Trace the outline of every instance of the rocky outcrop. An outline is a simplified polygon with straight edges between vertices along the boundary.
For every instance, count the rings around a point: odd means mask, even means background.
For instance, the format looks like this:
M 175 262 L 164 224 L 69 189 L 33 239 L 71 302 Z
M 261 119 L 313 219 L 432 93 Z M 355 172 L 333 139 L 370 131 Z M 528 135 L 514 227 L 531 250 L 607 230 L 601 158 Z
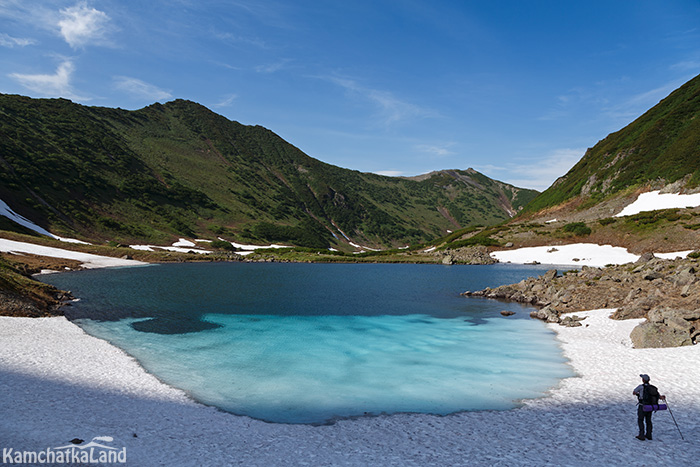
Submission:
M 688 345 L 692 345 L 700 335 L 700 310 L 682 310 L 667 308 L 655 308 L 648 313 L 647 321 L 634 328 L 630 336 L 635 348 L 675 347 Z
M 40 317 L 61 316 L 64 314 L 62 308 L 68 301 L 74 299 L 70 292 L 57 291 L 51 295 L 31 293 L 22 294 L 0 289 L 0 316 L 27 317 Z
M 432 255 L 441 258 L 441 263 L 446 265 L 457 264 L 479 265 L 492 264 L 496 263 L 498 261 L 490 256 L 488 249 L 484 246 L 473 246 L 471 247 L 465 247 L 454 249 L 447 249 L 433 252 Z
M 31 317 L 42 317 L 63 315 L 61 307 L 74 298 L 70 292 L 62 291 L 51 285 L 38 282 L 28 275 L 32 272 L 32 268 L 21 264 L 16 264 L 0 258 L 0 316 Z
M 602 268 L 584 267 L 580 270 L 561 273 L 553 269 L 541 276 L 528 278 L 518 283 L 462 294 L 468 296 L 475 296 L 527 303 L 540 308 L 530 313 L 532 317 L 548 322 L 571 326 L 581 325 L 580 320 L 570 316 L 562 317 L 562 313 L 603 308 L 617 308 L 611 317 L 617 319 L 648 318 L 632 332 L 633 345 L 638 348 L 651 347 L 665 347 L 696 344 L 700 339 L 700 261 L 696 259 L 663 260 L 649 254 L 643 255 L 637 263 Z

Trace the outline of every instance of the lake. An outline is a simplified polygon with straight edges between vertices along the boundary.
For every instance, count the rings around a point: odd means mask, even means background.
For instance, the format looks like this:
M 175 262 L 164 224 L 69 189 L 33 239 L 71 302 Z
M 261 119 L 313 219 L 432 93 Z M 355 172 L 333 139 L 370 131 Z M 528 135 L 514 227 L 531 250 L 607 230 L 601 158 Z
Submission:
M 113 343 L 137 359 L 144 368 L 168 384 L 185 390 L 195 400 L 230 412 L 272 422 L 323 424 L 344 418 L 402 412 L 445 414 L 468 410 L 502 410 L 517 407 L 522 399 L 539 397 L 564 378 L 572 375 L 552 332 L 541 322 L 528 318 L 530 309 L 519 304 L 460 296 L 460 292 L 516 282 L 544 272 L 547 267 L 510 265 L 462 266 L 395 264 L 216 263 L 188 263 L 80 271 L 41 276 L 42 280 L 72 293 L 81 299 L 66 310 L 66 315 L 90 334 Z M 502 317 L 501 310 L 515 311 L 515 316 Z

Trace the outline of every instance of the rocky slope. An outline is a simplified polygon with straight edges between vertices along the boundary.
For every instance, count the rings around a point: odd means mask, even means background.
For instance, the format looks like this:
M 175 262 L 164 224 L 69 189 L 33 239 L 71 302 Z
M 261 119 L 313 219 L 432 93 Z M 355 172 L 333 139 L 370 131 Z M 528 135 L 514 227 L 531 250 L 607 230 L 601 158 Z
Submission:
M 579 271 L 571 271 L 560 274 L 554 269 L 541 276 L 524 280 L 519 283 L 465 293 L 463 295 L 514 301 L 535 305 L 540 310 L 532 312 L 531 316 L 550 322 L 571 326 L 581 326 L 581 321 L 569 315 L 562 317 L 563 313 L 606 308 L 618 308 L 611 318 L 618 319 L 647 318 L 647 320 L 635 328 L 631 336 L 635 347 L 669 347 L 696 344 L 700 339 L 700 260 L 696 258 L 664 260 L 647 253 L 637 263 L 601 268 L 584 267 Z

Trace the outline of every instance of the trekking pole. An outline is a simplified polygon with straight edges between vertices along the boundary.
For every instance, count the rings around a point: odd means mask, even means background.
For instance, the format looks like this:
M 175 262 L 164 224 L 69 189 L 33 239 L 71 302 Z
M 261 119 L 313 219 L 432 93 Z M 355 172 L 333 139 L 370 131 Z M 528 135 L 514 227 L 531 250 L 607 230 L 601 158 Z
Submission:
M 670 413 L 675 424 L 678 430 L 682 440 L 684 441 L 684 438 L 672 412 L 667 400 L 666 399 L 666 403 L 669 413 Z

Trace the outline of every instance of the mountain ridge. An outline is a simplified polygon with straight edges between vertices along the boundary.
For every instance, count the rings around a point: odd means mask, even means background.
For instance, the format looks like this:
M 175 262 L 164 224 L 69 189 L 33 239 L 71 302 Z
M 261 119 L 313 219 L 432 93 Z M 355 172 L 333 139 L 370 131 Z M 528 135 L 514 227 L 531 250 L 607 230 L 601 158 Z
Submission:
M 422 180 L 401 179 L 340 168 L 313 158 L 264 127 L 243 125 L 220 115 L 195 102 L 179 99 L 164 104 L 156 103 L 135 111 L 101 107 L 86 107 L 64 99 L 40 99 L 0 94 L 0 197 L 19 213 L 55 233 L 96 241 L 165 243 L 179 236 L 258 242 L 281 241 L 310 247 L 347 246 L 353 242 L 385 247 L 420 242 L 444 235 L 447 230 L 477 224 L 492 224 L 508 219 L 538 193 L 496 181 L 472 170 L 439 171 Z

